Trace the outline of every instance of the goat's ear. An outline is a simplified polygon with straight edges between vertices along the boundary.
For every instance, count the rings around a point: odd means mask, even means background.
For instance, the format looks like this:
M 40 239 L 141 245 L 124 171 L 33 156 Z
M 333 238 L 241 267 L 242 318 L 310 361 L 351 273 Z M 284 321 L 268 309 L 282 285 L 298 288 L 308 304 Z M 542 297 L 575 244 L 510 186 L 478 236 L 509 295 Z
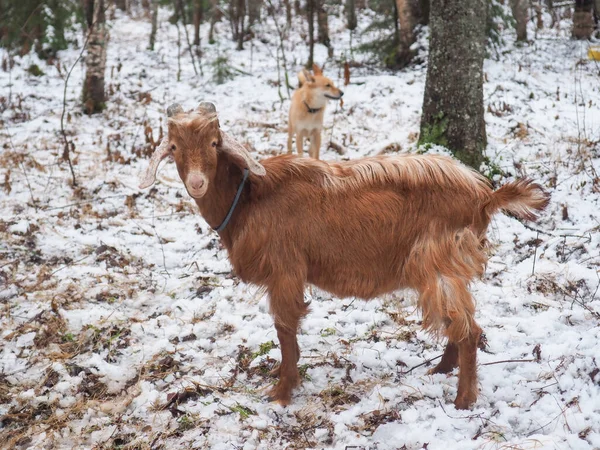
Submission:
M 167 117 L 170 118 L 178 114 L 183 113 L 183 109 L 181 105 L 178 103 L 172 103 L 167 109 Z
M 144 176 L 144 177 L 139 186 L 140 189 L 144 189 L 154 184 L 156 180 L 156 174 L 160 163 L 163 159 L 169 155 L 169 140 L 167 135 L 165 135 L 162 140 L 159 146 L 155 150 L 150 160 L 149 165 Z
M 322 70 L 317 64 L 313 63 L 312 69 L 314 74 L 318 76 L 322 76 L 323 74 Z
M 314 76 L 307 70 L 303 68 L 302 72 L 301 72 L 307 82 L 314 82 L 315 80 Z M 300 77 L 299 78 L 300 80 Z
M 214 103 L 206 101 L 201 101 L 203 102 L 200 102 L 196 110 L 203 113 L 216 114 L 216 107 Z
M 260 176 L 265 176 L 266 172 L 265 168 L 260 163 L 253 159 L 247 150 L 237 141 L 225 132 L 221 131 L 221 151 L 228 154 L 240 167 L 246 168 L 255 175 Z

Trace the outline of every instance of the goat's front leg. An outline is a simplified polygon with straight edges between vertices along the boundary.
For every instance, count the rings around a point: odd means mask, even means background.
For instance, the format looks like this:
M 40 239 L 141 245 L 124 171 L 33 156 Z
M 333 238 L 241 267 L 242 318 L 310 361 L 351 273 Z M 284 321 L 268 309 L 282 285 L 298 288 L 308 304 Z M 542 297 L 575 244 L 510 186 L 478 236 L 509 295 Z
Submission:
M 301 320 L 308 312 L 308 306 L 304 301 L 302 282 L 288 280 L 270 289 L 270 309 L 275 321 L 275 325 L 282 355 L 282 359 L 279 369 L 279 382 L 269 391 L 268 396 L 272 401 L 276 401 L 283 405 L 288 405 L 291 400 L 292 390 L 301 382 L 297 365 L 300 355 L 296 336 Z

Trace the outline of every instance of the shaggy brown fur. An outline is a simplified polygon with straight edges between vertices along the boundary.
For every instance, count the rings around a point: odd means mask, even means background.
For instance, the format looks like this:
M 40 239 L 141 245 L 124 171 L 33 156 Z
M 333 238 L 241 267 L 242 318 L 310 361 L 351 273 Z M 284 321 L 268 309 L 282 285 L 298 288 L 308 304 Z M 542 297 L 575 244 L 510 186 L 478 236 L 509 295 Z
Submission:
M 548 204 L 548 197 L 539 185 L 526 180 L 509 183 L 494 192 L 483 177 L 450 158 L 439 156 L 413 155 L 367 158 L 351 162 L 331 163 L 285 155 L 249 163 L 250 157 L 237 147 L 232 152 L 233 140 L 219 129 L 218 122 L 202 111 L 171 117 L 165 147 L 171 149 L 184 184 L 189 172 L 205 174 L 206 191 L 195 199 L 202 215 L 211 226 L 217 227 L 226 215 L 241 181 L 243 168 L 250 168 L 251 174 L 230 222 L 220 235 L 236 274 L 244 281 L 265 287 L 270 297 L 270 306 L 281 347 L 280 380 L 270 393 L 271 398 L 285 405 L 290 402 L 293 389 L 300 381 L 297 365 L 300 354 L 296 335 L 302 319 L 309 311 L 304 299 L 305 284 L 311 284 L 340 297 L 354 296 L 369 299 L 403 288 L 411 288 L 417 291 L 426 329 L 449 340 L 442 362 L 432 372 L 447 372 L 459 366 L 459 383 L 455 406 L 466 409 L 477 400 L 476 352 L 481 330 L 474 320 L 475 303 L 468 289 L 470 281 L 482 275 L 487 260 L 484 248 L 485 234 L 492 215 L 502 209 L 524 219 L 531 219 Z M 153 181 L 157 163 L 152 162 L 147 179 Z

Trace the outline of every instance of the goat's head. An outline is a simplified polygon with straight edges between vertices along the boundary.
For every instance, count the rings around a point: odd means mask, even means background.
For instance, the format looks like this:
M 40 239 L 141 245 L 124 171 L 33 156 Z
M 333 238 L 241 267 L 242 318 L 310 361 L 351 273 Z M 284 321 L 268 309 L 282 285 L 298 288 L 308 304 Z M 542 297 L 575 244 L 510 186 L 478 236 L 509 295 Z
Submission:
M 195 110 L 186 113 L 179 104 L 173 104 L 167 109 L 168 121 L 168 133 L 154 152 L 140 188 L 150 187 L 155 181 L 159 164 L 165 157 L 169 156 L 173 158 L 176 164 L 178 172 L 190 196 L 197 199 L 205 195 L 209 185 L 215 178 L 217 166 L 218 152 L 226 153 L 232 161 L 240 167 L 249 169 L 254 175 L 265 176 L 265 169 L 261 164 L 253 160 L 245 148 L 220 129 L 215 104 L 208 102 L 201 102 Z

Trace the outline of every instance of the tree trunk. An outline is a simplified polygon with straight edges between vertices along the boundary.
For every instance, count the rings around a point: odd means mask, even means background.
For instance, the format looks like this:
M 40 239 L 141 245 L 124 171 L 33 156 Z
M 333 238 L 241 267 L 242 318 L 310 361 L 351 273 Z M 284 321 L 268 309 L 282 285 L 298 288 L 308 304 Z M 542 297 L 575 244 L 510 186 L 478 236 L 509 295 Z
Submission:
M 575 9 L 573 17 L 573 23 L 572 36 L 576 39 L 590 39 L 594 28 L 593 14 L 594 0 L 575 0 Z
M 105 7 L 104 0 L 89 0 L 86 6 L 91 7 L 93 12 L 92 15 L 93 19 L 90 26 L 87 54 L 85 59 L 86 71 L 82 96 L 85 114 L 91 114 L 99 112 L 104 109 L 106 100 L 104 86 L 104 82 L 107 51 L 107 45 L 109 37 L 105 17 Z
M 291 0 L 283 0 L 285 8 L 286 14 L 286 22 L 288 29 L 291 27 L 292 21 L 292 13 Z
M 194 37 L 193 43 L 198 49 L 200 45 L 200 27 L 203 17 L 202 0 L 194 0 Z
M 256 23 L 260 21 L 260 16 L 262 5 L 262 0 L 247 0 L 248 20 L 248 30 Z
M 357 28 L 357 24 L 356 8 L 356 4 L 355 0 L 346 0 L 346 5 L 347 27 L 351 31 Z
M 327 12 L 325 8 L 325 0 L 316 0 L 317 6 L 317 13 L 318 35 L 318 42 L 324 45 L 328 48 L 328 56 L 331 57 L 333 56 L 333 48 L 330 40 L 328 26 L 328 16 Z
M 214 30 L 216 22 L 220 20 L 221 16 L 221 12 L 218 8 L 218 0 L 211 0 L 210 13 L 211 21 L 210 19 L 210 24 L 208 40 L 211 45 L 215 43 L 214 36 Z
M 151 30 L 149 46 L 149 50 L 154 51 L 157 30 L 158 16 L 158 0 L 152 0 L 152 13 Z
M 527 28 L 528 18 L 529 0 L 510 0 L 510 4 L 512 11 L 516 24 L 517 41 L 523 42 L 527 42 Z
M 412 59 L 413 53 L 410 48 L 415 41 L 415 36 L 414 29 L 417 22 L 415 15 L 415 2 L 412 0 L 396 0 L 396 6 L 398 15 L 398 19 L 400 27 L 399 34 L 399 46 L 397 54 L 397 63 L 398 67 L 405 67 L 410 61 Z
M 126 11 L 127 7 L 126 2 L 126 0 L 116 0 L 115 2 L 115 6 L 122 11 Z
M 243 44 L 245 33 L 245 28 L 244 30 L 245 22 L 245 0 L 237 0 L 238 4 L 238 21 L 239 25 L 238 30 L 238 39 L 237 50 L 243 50 Z
M 306 7 L 307 18 L 308 22 L 309 52 L 309 58 L 307 62 L 307 68 L 311 69 L 314 62 L 314 22 L 315 8 L 315 4 L 317 0 L 307 0 Z
M 423 106 L 419 144 L 438 144 L 449 148 L 457 158 L 466 164 L 478 169 L 484 160 L 483 151 L 486 145 L 483 97 L 483 62 L 485 53 L 487 0 L 431 0 L 430 26 L 431 40 Z

